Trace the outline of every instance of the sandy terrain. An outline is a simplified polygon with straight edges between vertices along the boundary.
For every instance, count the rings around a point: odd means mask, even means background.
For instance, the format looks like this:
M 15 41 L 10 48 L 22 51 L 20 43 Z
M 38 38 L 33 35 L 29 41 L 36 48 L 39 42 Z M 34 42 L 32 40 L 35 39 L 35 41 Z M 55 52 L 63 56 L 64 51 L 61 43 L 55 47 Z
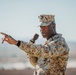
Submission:
M 25 69 L 23 70 L 0 70 L 0 75 L 33 75 L 33 71 L 35 70 L 31 69 Z M 66 70 L 66 75 L 76 75 L 76 68 L 70 68 Z

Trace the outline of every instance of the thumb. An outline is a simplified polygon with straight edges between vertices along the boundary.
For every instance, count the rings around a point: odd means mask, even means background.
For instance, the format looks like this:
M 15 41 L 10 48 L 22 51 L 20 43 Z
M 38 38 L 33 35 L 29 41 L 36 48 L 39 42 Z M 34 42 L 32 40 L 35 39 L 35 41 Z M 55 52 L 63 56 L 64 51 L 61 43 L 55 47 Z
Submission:
M 3 44 L 5 40 L 4 39 L 6 38 L 2 38 L 2 44 Z
M 4 41 L 8 42 L 8 39 L 6 38 L 2 38 L 2 43 L 3 45 Z

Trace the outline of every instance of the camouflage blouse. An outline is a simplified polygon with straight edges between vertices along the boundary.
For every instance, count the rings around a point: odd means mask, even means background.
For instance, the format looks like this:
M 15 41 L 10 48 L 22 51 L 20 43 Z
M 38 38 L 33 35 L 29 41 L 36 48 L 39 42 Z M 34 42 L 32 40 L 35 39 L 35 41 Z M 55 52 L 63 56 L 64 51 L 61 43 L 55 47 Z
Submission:
M 46 41 L 44 45 L 36 45 L 30 42 L 29 43 L 21 41 L 20 44 L 19 48 L 20 48 L 28 54 L 30 61 L 30 62 L 34 67 L 35 65 L 35 70 L 34 75 L 65 75 L 65 72 L 66 68 L 69 55 L 69 49 L 66 43 L 64 38 L 63 38 L 61 34 L 58 34 L 54 36 L 53 37 Z

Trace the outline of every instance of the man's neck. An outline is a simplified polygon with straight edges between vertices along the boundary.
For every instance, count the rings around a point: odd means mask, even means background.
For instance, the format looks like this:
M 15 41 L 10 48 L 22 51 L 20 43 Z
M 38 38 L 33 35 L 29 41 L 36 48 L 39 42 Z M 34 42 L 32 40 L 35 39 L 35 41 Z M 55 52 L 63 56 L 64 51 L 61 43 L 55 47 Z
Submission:
M 54 33 L 50 35 L 47 39 L 47 40 L 56 35 L 58 33 Z

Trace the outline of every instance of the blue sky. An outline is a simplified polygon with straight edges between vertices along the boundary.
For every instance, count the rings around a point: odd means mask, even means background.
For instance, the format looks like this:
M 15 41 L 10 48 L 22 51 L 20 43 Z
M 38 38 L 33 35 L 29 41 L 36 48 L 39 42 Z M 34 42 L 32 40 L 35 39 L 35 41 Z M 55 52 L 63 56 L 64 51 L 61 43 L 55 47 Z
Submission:
M 37 27 L 40 23 L 38 17 L 39 15 L 44 14 L 51 14 L 55 15 L 56 26 L 57 28 L 56 27 L 57 32 L 63 34 L 63 38 L 64 36 L 66 40 L 69 41 L 76 41 L 76 34 L 75 36 L 76 30 L 76 7 L 75 9 L 76 5 L 76 0 L 0 0 L 0 32 L 4 32 L 11 35 L 17 39 L 22 38 L 26 38 L 30 37 L 30 38 L 36 33 L 38 33 L 40 36 L 41 39 L 42 37 L 40 33 L 40 29 L 41 28 Z M 1 34 L 0 37 L 1 38 L 2 38 Z

